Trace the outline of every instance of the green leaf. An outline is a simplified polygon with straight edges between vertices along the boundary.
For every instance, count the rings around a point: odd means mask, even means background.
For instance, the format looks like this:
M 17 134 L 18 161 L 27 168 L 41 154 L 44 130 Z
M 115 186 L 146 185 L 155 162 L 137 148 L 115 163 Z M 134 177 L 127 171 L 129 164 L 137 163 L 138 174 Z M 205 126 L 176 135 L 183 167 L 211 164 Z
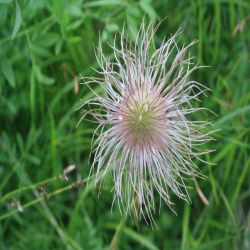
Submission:
M 24 151 L 25 149 L 24 142 L 22 137 L 19 132 L 18 134 L 17 132 L 16 138 L 17 144 L 19 147 L 20 151 Z
M 47 34 L 43 34 L 37 37 L 37 38 L 34 42 L 34 44 L 39 46 L 40 47 L 49 47 L 55 44 L 59 39 L 59 35 L 55 33 L 45 33 Z
M 250 105 L 248 105 L 246 106 L 240 107 L 240 108 L 234 111 L 229 112 L 229 113 L 215 122 L 215 125 L 220 125 L 226 123 L 227 123 L 231 120 L 232 120 L 236 117 L 243 114 L 244 113 L 249 112 L 250 110 Z
M 73 22 L 68 25 L 67 24 L 66 30 L 68 31 L 77 29 L 83 22 L 84 19 L 82 18 Z
M 6 4 L 12 3 L 13 0 L 0 0 L 0 4 L 3 4 L 8 3 Z
M 109 32 L 115 32 L 119 30 L 119 26 L 118 25 L 114 23 L 111 23 L 106 26 L 106 27 Z
M 191 210 L 190 212 L 190 206 L 189 204 L 185 204 L 184 215 L 183 213 L 182 220 L 183 220 L 182 225 L 182 236 L 181 249 L 187 249 L 187 243 L 191 241 L 188 239 L 189 229 L 190 214 Z
M 141 0 L 140 3 L 141 8 L 153 19 L 155 19 L 159 16 L 157 14 L 151 5 L 151 1 L 147 0 Z
M 41 162 L 41 160 L 37 157 L 33 155 L 29 154 L 25 154 L 24 157 L 26 159 L 31 162 L 31 163 L 35 165 L 39 165 Z
M 12 39 L 14 39 L 17 33 L 18 32 L 21 25 L 22 19 L 20 5 L 19 7 L 18 1 L 15 1 L 16 5 L 16 12 L 15 23 L 14 28 L 12 34 Z
M 229 201 L 228 202 L 228 198 L 224 193 L 223 191 L 219 186 L 218 184 L 218 189 L 220 193 L 222 199 L 224 203 L 226 209 L 231 218 L 232 221 L 235 226 L 235 229 L 239 230 L 238 229 L 238 225 L 237 220 L 235 216 L 232 208 Z
M 68 38 L 69 43 L 74 44 L 75 44 L 81 41 L 81 37 L 77 36 L 72 36 Z
M 15 81 L 14 72 L 11 64 L 9 60 L 4 56 L 2 59 L 1 63 L 1 67 L 3 74 L 6 79 L 10 84 L 13 87 L 15 87 Z
M 159 250 L 159 249 L 155 244 L 151 242 L 149 238 L 142 235 L 131 229 L 127 227 L 124 227 L 123 230 L 123 234 L 124 234 L 136 242 L 140 243 L 145 249 L 154 250 Z M 116 229 L 118 225 L 110 223 L 108 224 L 106 224 L 105 227 L 109 229 Z
M 41 70 L 38 66 L 35 66 L 34 69 L 35 75 L 38 81 L 47 85 L 50 85 L 54 83 L 54 79 L 47 76 L 42 73 Z
M 67 7 L 67 12 L 68 12 L 70 16 L 75 17 L 82 17 L 83 15 L 83 13 L 80 7 L 80 6 L 75 5 L 71 4 L 68 6 Z
M 8 11 L 8 7 L 6 4 L 5 6 L 1 6 L 0 9 L 0 29 L 3 29 L 6 25 Z
M 43 47 L 33 44 L 32 47 L 32 52 L 37 55 L 41 57 L 48 58 L 52 56 L 51 52 L 50 52 L 49 48 L 45 47 Z
M 225 237 L 212 240 L 210 240 L 207 242 L 201 244 L 197 247 L 191 249 L 194 250 L 205 250 L 216 249 L 220 249 L 223 243 L 223 247 L 225 242 L 230 241 L 232 240 L 233 236 L 229 235 L 231 236 L 225 236 Z M 216 246 L 219 248 L 214 248 Z
M 64 40 L 60 39 L 56 42 L 55 49 L 55 54 L 58 55 L 61 51 L 63 43 L 63 41 Z
M 123 231 L 125 235 L 126 234 L 129 237 L 135 241 L 139 243 L 147 249 L 152 250 L 158 250 L 158 248 L 155 244 L 151 242 L 149 237 L 146 237 L 127 227 L 125 227 Z
M 126 3 L 126 1 L 116 0 L 115 0 L 99 0 L 95 1 L 88 1 L 90 2 L 85 3 L 84 7 L 86 8 L 97 7 L 103 6 L 114 5 L 125 6 L 130 4 Z

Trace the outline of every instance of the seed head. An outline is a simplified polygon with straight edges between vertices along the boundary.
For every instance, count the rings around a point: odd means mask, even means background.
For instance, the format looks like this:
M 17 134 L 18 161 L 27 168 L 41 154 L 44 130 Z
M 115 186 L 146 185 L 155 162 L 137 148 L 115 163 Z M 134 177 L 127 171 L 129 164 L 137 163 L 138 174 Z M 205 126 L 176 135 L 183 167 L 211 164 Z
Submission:
M 209 123 L 205 121 L 193 121 L 189 118 L 191 113 L 201 110 L 203 108 L 194 108 L 192 104 L 207 88 L 195 81 L 189 79 L 191 73 L 199 67 L 193 64 L 192 58 L 186 56 L 188 50 L 194 43 L 181 47 L 177 46 L 177 39 L 180 34 L 179 31 L 168 40 L 164 40 L 157 49 L 154 43 L 153 38 L 157 28 L 150 25 L 146 28 L 143 22 L 134 43 L 129 41 L 125 36 L 125 31 L 121 33 L 118 43 L 116 38 L 112 47 L 113 53 L 113 61 L 105 56 L 100 45 L 97 58 L 100 68 L 101 78 L 83 77 L 84 85 L 97 84 L 105 91 L 100 95 L 91 87 L 95 97 L 80 105 L 90 107 L 84 114 L 83 118 L 88 114 L 92 115 L 99 125 L 94 135 L 98 135 L 94 142 L 93 157 L 91 172 L 96 169 L 96 182 L 101 182 L 108 173 L 112 173 L 114 181 L 114 198 L 117 198 L 120 209 L 126 213 L 135 212 L 138 217 L 148 218 L 153 221 L 152 211 L 156 212 L 154 198 L 157 193 L 167 204 L 171 209 L 173 204 L 170 198 L 171 191 L 182 199 L 189 201 L 186 185 L 186 181 L 200 175 L 196 165 L 194 159 L 202 160 L 198 157 L 208 151 L 199 151 L 200 145 L 212 139 L 204 130 Z

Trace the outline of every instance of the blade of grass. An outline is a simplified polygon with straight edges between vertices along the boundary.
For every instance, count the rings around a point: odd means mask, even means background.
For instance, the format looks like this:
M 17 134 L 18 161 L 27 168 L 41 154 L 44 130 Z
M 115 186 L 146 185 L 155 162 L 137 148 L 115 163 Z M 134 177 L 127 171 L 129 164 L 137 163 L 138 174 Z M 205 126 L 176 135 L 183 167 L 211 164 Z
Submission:
M 243 171 L 242 169 L 239 179 L 238 177 L 238 181 L 234 192 L 232 198 L 232 202 L 231 202 L 233 209 L 235 206 L 237 198 L 239 195 L 243 182 L 247 176 L 248 172 L 249 174 L 250 168 L 250 157 L 243 167 Z
M 182 234 L 181 249 L 184 250 L 188 248 L 188 245 L 190 245 L 190 241 L 188 240 L 189 230 L 189 226 L 190 214 L 191 210 L 190 212 L 190 206 L 189 204 L 185 204 L 184 213 L 182 223 Z
M 250 105 L 246 105 L 248 106 L 241 107 L 234 111 L 229 113 L 215 122 L 214 125 L 216 126 L 221 125 L 225 123 L 230 121 L 236 117 L 243 114 L 247 112 L 250 112 Z
M 110 250 L 114 250 L 118 249 L 118 247 L 122 231 L 125 225 L 126 219 L 127 218 L 123 218 L 117 227 L 115 231 L 115 233 L 110 244 L 109 248 Z
M 146 237 L 145 237 L 131 229 L 127 227 L 124 227 L 123 229 L 123 233 L 132 239 L 136 242 L 137 242 L 143 246 L 147 249 L 152 250 L 159 250 L 155 244 L 154 244 Z M 106 223 L 105 228 L 112 229 L 114 229 L 114 231 L 117 227 L 117 225 L 115 224 L 107 224 Z

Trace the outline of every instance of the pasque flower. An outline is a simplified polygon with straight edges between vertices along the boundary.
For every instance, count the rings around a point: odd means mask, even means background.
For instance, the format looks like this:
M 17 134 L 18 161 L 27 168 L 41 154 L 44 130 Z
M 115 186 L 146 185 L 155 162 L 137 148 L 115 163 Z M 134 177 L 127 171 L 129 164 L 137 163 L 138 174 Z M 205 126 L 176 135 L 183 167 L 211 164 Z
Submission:
M 143 216 L 152 219 L 155 206 L 154 196 L 158 194 L 172 209 L 171 193 L 175 194 L 180 198 L 189 201 L 188 193 L 186 184 L 188 179 L 201 175 L 195 163 L 197 159 L 202 161 L 200 155 L 209 152 L 200 150 L 200 145 L 211 140 L 210 133 L 204 130 L 210 123 L 206 121 L 192 121 L 192 113 L 203 110 L 192 105 L 207 88 L 195 81 L 190 79 L 190 74 L 199 67 L 193 63 L 193 59 L 187 55 L 187 51 L 194 43 L 181 47 L 177 46 L 177 39 L 180 35 L 179 31 L 168 39 L 163 41 L 157 49 L 154 42 L 154 35 L 157 29 L 150 24 L 147 28 L 143 22 L 134 42 L 129 41 L 123 29 L 118 40 L 114 38 L 114 44 L 110 46 L 113 52 L 112 60 L 105 56 L 100 45 L 98 49 L 97 58 L 100 69 L 100 78 L 92 77 L 82 77 L 84 84 L 88 85 L 96 97 L 82 104 L 86 107 L 82 119 L 87 115 L 92 115 L 99 125 L 94 136 L 93 159 L 91 171 L 96 170 L 96 182 L 102 182 L 107 173 L 112 173 L 114 184 L 114 197 L 118 199 L 118 203 L 122 211 L 126 213 L 135 211 L 138 217 Z M 94 85 L 100 85 L 103 89 L 102 94 L 98 94 L 95 90 Z

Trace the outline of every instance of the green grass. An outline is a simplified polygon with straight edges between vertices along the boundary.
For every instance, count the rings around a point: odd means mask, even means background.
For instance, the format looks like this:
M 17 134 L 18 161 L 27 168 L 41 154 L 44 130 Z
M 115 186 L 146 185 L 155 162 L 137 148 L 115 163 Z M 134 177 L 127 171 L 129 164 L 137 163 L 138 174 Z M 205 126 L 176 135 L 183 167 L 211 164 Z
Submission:
M 136 1 L 106 0 L 86 1 L 0 0 L 0 192 L 0 249 L 7 249 L 172 249 L 192 250 L 243 249 L 250 249 L 250 79 L 250 41 L 249 24 L 250 2 L 246 0 L 228 0 L 156 1 L 146 0 Z M 192 48 L 191 53 L 200 64 L 211 66 L 194 73 L 193 78 L 212 89 L 208 96 L 203 98 L 201 105 L 214 111 L 216 116 L 208 114 L 207 119 L 214 122 L 214 129 L 220 129 L 214 135 L 216 141 L 207 146 L 216 150 L 205 158 L 216 165 L 199 164 L 199 168 L 207 175 L 206 179 L 197 180 L 200 189 L 209 201 L 209 205 L 204 204 L 195 189 L 195 184 L 190 192 L 192 204 L 186 204 L 174 196 L 176 216 L 164 203 L 160 214 L 155 215 L 157 228 L 149 226 L 143 221 L 132 222 L 121 217 L 117 206 L 110 210 L 113 198 L 111 177 L 104 185 L 100 196 L 90 183 L 88 187 L 84 181 L 79 185 L 78 180 L 87 178 L 90 167 L 88 161 L 91 139 L 94 129 L 93 124 L 85 122 L 76 127 L 82 113 L 74 111 L 82 100 L 86 100 L 93 95 L 86 87 L 77 84 L 79 73 L 86 75 L 95 75 L 91 67 L 97 67 L 93 49 L 100 38 L 107 53 L 111 52 L 105 44 L 112 41 L 116 32 L 121 30 L 125 21 L 133 30 L 137 31 L 144 15 L 147 21 L 160 21 L 167 17 L 160 27 L 156 35 L 156 44 L 172 34 L 182 25 L 184 31 L 179 41 L 186 44 L 196 39 L 200 41 Z M 76 170 L 69 174 L 69 182 L 57 178 L 68 165 L 75 163 Z M 235 34 L 236 26 L 245 21 L 242 31 Z M 24 211 L 20 213 L 16 206 L 20 203 Z M 126 27 L 128 35 L 133 39 L 133 33 Z

